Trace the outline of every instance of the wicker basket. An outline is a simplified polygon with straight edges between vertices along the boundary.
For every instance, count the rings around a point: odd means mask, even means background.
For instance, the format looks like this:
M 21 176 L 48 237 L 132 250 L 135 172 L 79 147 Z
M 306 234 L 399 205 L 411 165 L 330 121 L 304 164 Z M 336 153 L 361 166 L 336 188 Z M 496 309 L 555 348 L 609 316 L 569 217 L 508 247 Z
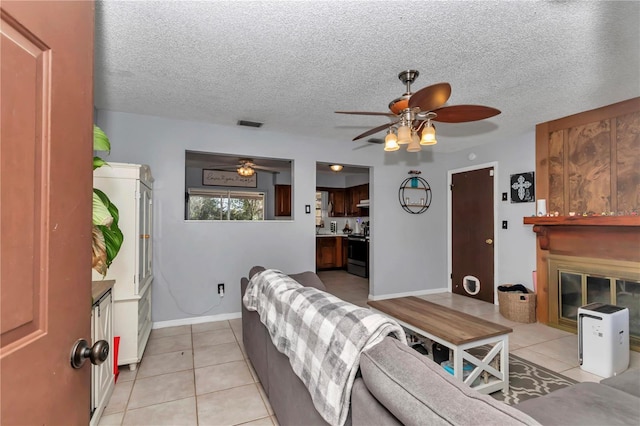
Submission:
M 499 311 L 502 316 L 512 321 L 524 323 L 531 323 L 536 322 L 536 293 L 526 293 L 502 291 L 498 290 Z M 511 285 L 504 285 L 505 287 L 509 287 Z

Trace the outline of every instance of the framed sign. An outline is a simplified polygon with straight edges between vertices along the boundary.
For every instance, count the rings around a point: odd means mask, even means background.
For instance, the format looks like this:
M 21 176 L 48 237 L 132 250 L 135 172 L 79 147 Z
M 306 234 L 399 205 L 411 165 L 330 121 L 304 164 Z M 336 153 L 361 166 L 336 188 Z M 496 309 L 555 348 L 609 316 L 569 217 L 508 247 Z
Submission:
M 534 172 L 524 172 L 511 175 L 510 185 L 511 191 L 511 203 L 535 202 L 535 185 Z
M 249 177 L 240 176 L 236 171 L 225 171 L 206 169 L 202 169 L 202 186 L 214 186 L 237 187 L 244 187 L 257 188 L 257 173 Z

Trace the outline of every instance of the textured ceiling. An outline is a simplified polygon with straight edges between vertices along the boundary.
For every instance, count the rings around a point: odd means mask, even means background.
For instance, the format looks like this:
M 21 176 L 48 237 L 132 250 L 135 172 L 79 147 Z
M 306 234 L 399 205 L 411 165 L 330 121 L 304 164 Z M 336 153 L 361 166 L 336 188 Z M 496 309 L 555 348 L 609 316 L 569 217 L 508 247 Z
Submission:
M 430 149 L 447 152 L 520 135 L 533 130 L 535 124 L 635 97 L 640 95 L 640 2 L 512 2 L 278 1 L 251 2 L 105 1 L 96 3 L 95 103 L 97 108 L 233 125 L 240 119 L 264 122 L 263 130 L 349 141 L 356 135 L 387 121 L 384 117 L 334 115 L 335 110 L 386 111 L 389 102 L 403 94 L 405 88 L 396 75 L 405 68 L 421 71 L 412 91 L 442 81 L 450 82 L 453 91 L 448 104 L 481 104 L 501 109 L 502 115 L 474 123 L 438 124 L 438 145 Z

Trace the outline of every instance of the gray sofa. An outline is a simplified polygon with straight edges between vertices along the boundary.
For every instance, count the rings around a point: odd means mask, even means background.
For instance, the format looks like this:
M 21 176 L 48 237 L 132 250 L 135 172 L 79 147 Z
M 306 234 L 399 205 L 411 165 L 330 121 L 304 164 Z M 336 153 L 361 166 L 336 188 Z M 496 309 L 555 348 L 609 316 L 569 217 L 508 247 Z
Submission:
M 380 343 L 361 354 L 360 372 L 353 385 L 351 396 L 351 411 L 346 424 L 361 425 L 506 425 L 555 424 L 559 425 L 578 424 L 636 424 L 640 416 L 640 369 L 597 383 L 581 383 L 511 407 L 479 393 L 454 379 L 433 361 L 394 339 L 386 338 Z M 275 348 L 257 313 L 247 310 L 242 304 L 243 343 L 247 354 L 258 376 L 279 423 L 284 426 L 327 425 L 316 410 L 306 387 L 291 369 L 288 358 Z M 321 280 L 312 271 L 289 276 L 304 285 L 326 290 Z M 249 279 L 242 277 L 240 294 L 244 295 Z M 255 267 L 249 272 L 249 278 L 265 268 Z

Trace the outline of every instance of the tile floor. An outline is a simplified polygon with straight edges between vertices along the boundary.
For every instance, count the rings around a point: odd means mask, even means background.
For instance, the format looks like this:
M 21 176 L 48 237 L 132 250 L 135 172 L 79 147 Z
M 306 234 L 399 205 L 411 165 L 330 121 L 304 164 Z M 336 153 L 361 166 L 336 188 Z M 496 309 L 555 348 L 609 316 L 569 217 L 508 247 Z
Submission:
M 118 382 L 99 424 L 108 425 L 279 425 L 244 352 L 240 319 L 153 330 L 142 361 L 136 371 L 132 372 L 121 366 Z M 599 377 L 581 370 L 578 365 L 576 335 L 537 323 L 529 324 L 514 323 L 500 316 L 497 306 L 455 294 L 441 293 L 423 296 L 424 299 L 511 327 L 515 330 L 510 336 L 510 349 L 512 353 L 579 381 L 600 381 Z M 319 275 L 331 293 L 360 306 L 366 306 L 368 291 L 368 280 L 340 271 L 322 271 Z M 640 353 L 631 352 L 630 366 L 640 366 Z

